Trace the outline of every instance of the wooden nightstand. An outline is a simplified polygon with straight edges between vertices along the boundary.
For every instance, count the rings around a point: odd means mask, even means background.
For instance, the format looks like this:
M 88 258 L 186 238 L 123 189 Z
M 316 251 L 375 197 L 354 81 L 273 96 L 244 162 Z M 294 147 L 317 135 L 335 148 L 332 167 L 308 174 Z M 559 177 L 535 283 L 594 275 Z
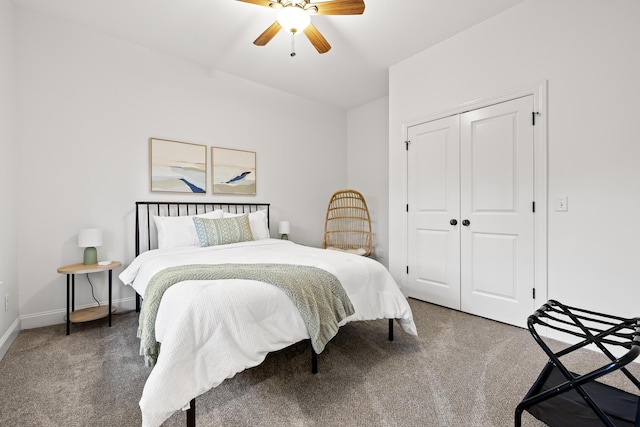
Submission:
M 66 274 L 67 278 L 67 305 L 66 328 L 66 334 L 70 335 L 70 324 L 95 320 L 108 316 L 109 320 L 109 327 L 111 327 L 112 321 L 112 313 L 117 310 L 112 305 L 112 270 L 117 267 L 121 266 L 121 263 L 117 261 L 111 261 L 111 263 L 106 265 L 92 264 L 87 265 L 83 264 L 76 264 L 64 266 L 57 269 L 57 273 Z M 101 272 L 108 271 L 109 301 L 108 306 L 99 306 L 82 309 L 75 311 L 75 274 L 80 274 Z

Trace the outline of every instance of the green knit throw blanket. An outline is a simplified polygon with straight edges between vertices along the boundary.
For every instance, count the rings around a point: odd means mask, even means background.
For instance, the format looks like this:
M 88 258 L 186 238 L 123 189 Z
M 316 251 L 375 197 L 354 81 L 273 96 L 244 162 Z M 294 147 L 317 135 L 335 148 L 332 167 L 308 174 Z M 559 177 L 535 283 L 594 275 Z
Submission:
M 146 288 L 140 315 L 137 335 L 140 340 L 140 355 L 144 356 L 146 366 L 151 367 L 155 365 L 160 348 L 155 336 L 155 321 L 162 296 L 169 287 L 181 281 L 190 280 L 244 279 L 265 282 L 278 287 L 290 298 L 302 316 L 310 336 L 313 348 L 318 355 L 324 350 L 326 343 L 336 335 L 340 321 L 354 313 L 354 309 L 344 289 L 337 278 L 331 273 L 316 267 L 284 264 L 195 264 L 167 268 L 154 275 Z

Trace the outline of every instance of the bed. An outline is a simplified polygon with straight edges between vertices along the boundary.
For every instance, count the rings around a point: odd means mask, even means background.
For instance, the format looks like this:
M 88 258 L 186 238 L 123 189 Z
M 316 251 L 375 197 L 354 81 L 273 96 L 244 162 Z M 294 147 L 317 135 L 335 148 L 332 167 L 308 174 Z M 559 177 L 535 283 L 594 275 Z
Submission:
M 136 257 L 119 276 L 123 283 L 134 288 L 137 295 L 136 309 L 140 312 L 141 350 L 150 336 L 162 351 L 145 353 L 145 360 L 153 368 L 145 384 L 140 403 L 143 427 L 155 427 L 160 425 L 175 412 L 181 409 L 187 411 L 187 426 L 195 426 L 195 398 L 244 370 L 261 364 L 268 353 L 282 349 L 303 340 L 311 340 L 312 372 L 317 371 L 317 355 L 342 325 L 353 321 L 389 319 L 389 339 L 393 339 L 393 322 L 397 322 L 407 334 L 418 335 L 408 302 L 385 267 L 373 259 L 347 253 L 304 246 L 285 240 L 271 238 L 269 232 L 269 204 L 136 202 Z M 332 321 L 337 325 L 322 341 L 317 338 L 314 320 L 300 308 L 296 298 L 290 297 L 287 289 L 260 276 L 229 276 L 226 271 L 230 268 L 269 274 L 272 269 L 286 276 L 290 270 L 300 269 L 324 280 L 337 279 L 340 292 L 332 291 L 332 295 L 342 292 L 346 295 L 345 309 Z M 158 285 L 159 278 L 169 273 L 175 276 L 171 284 Z M 206 271 L 205 275 L 188 276 L 186 271 Z M 228 232 L 227 226 L 239 228 L 241 232 Z M 164 286 L 161 298 L 154 290 Z M 152 325 L 142 333 L 143 325 Z

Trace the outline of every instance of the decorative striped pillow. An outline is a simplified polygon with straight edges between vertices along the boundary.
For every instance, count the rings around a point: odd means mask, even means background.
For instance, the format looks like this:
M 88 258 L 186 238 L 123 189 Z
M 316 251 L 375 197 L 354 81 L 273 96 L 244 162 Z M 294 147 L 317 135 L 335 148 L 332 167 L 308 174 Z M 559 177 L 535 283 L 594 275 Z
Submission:
M 252 241 L 253 237 L 248 216 L 248 214 L 229 218 L 216 219 L 200 218 L 194 216 L 193 220 L 198 238 L 202 247 L 235 243 L 239 242 Z

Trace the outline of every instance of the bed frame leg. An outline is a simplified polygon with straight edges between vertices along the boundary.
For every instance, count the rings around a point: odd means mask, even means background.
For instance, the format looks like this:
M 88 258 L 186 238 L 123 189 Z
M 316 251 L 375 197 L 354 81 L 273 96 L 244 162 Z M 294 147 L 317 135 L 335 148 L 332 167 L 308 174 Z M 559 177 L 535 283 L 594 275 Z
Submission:
M 394 340 L 393 329 L 393 325 L 394 319 L 389 319 L 389 328 L 388 339 L 389 341 L 393 341 Z
M 317 356 L 318 356 L 314 349 L 313 350 L 313 346 L 311 350 L 312 356 L 312 360 L 311 358 L 312 364 L 312 374 L 317 374 L 318 370 Z
M 138 314 L 141 310 L 141 298 L 139 294 L 137 292 L 136 294 L 136 312 L 138 312 Z
M 195 412 L 195 398 L 190 401 L 190 406 L 188 410 L 186 411 L 187 423 L 187 427 L 196 427 Z

